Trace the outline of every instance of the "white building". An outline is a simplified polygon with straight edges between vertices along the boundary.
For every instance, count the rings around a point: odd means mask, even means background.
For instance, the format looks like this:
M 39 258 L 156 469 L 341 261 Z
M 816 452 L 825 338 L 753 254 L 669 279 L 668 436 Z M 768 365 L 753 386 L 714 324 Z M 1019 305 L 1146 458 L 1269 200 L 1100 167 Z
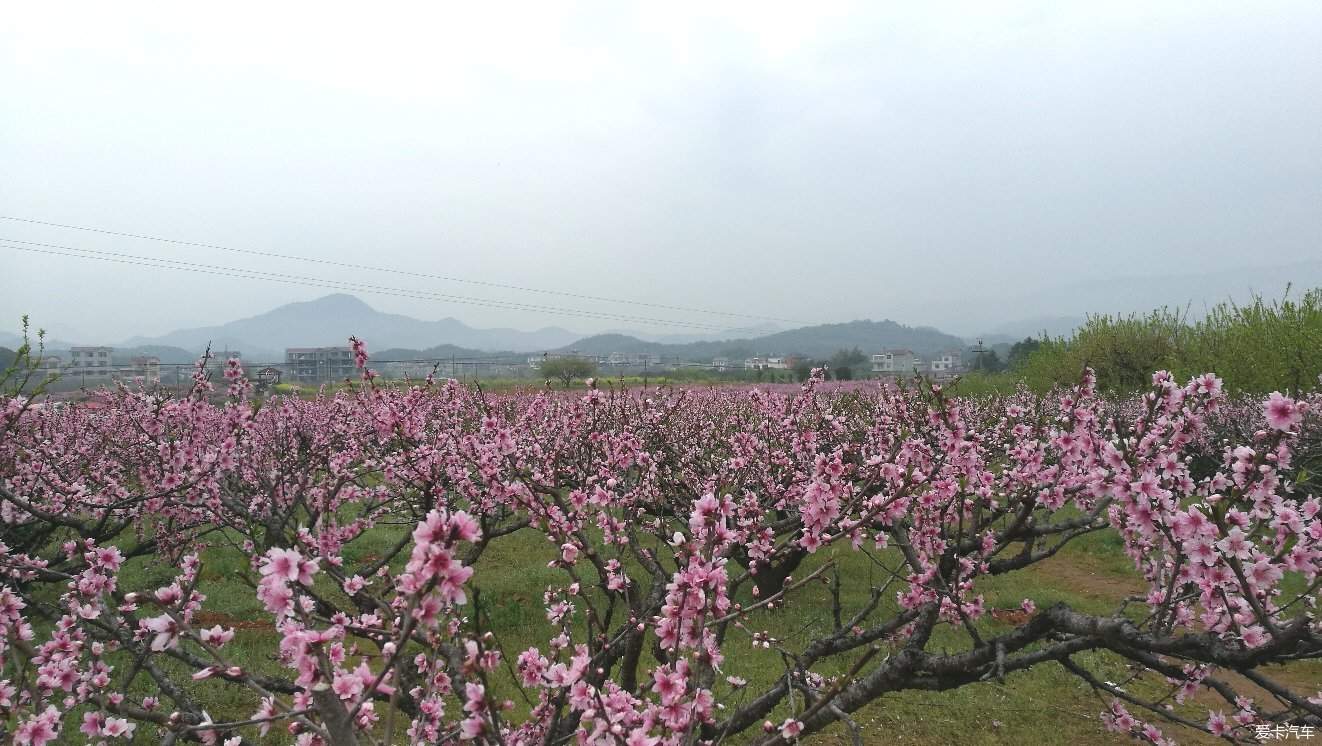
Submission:
M 916 356 L 910 349 L 892 349 L 871 356 L 871 369 L 874 374 L 889 375 L 904 375 L 913 373 L 918 363 Z
M 104 346 L 78 346 L 70 348 L 70 362 L 67 372 L 68 377 L 77 378 L 83 383 L 100 383 L 109 380 L 112 374 L 112 358 L 113 348 Z
M 962 370 L 962 359 L 961 352 L 957 350 L 948 350 L 935 357 L 931 362 L 931 373 L 954 373 Z
M 759 356 L 750 358 L 744 359 L 744 368 L 748 370 L 784 370 L 792 368 L 797 359 L 790 357 L 779 357 L 775 356 L 763 357 Z

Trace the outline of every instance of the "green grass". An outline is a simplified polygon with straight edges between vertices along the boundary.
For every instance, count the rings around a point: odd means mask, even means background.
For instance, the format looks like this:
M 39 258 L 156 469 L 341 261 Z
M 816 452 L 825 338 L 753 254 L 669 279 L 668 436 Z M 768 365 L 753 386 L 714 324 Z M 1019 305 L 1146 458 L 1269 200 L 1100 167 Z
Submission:
M 1057 664 L 1047 664 L 1009 675 L 1004 683 L 984 682 L 945 692 L 909 691 L 887 695 L 854 715 L 868 744 L 897 743 L 927 744 L 1112 743 L 1117 739 L 1103 729 L 1097 717 L 1107 703 Z M 543 648 L 555 633 L 545 617 L 542 595 L 547 586 L 566 583 L 563 572 L 546 566 L 559 552 L 537 531 L 525 530 L 492 543 L 476 566 L 474 599 L 484 622 L 495 630 L 504 653 L 511 660 L 530 645 Z M 1025 597 L 1042 607 L 1062 601 L 1084 612 L 1103 613 L 1113 610 L 1121 599 L 1142 589 L 1114 533 L 1100 532 L 1076 540 L 1056 556 L 1029 569 L 978 582 L 989 609 L 1016 609 Z M 279 640 L 249 585 L 254 579 L 246 556 L 230 548 L 211 548 L 204 553 L 201 588 L 206 592 L 204 621 L 241 628 L 224 652 L 233 662 L 252 670 L 283 676 L 289 672 L 272 657 Z M 754 611 L 745 622 L 748 629 L 767 631 L 792 651 L 829 630 L 831 600 L 826 584 L 810 583 L 796 591 L 783 609 Z M 785 673 L 779 652 L 752 648 L 747 633 L 732 629 L 727 640 L 725 672 L 750 680 L 746 695 L 730 691 L 724 680 L 718 684 L 718 700 L 736 705 Z M 864 554 L 846 549 L 816 553 L 795 574 L 802 578 L 825 562 L 835 561 L 843 577 L 842 600 L 846 615 L 867 601 L 872 583 L 882 584 L 887 576 Z M 255 711 L 255 694 L 217 681 L 189 682 L 188 687 L 216 719 L 243 718 Z M 124 568 L 124 587 L 152 587 L 169 582 L 177 568 L 153 558 L 139 558 Z M 400 528 L 376 529 L 348 548 L 348 565 L 376 558 L 397 539 Z M 1075 659 L 1104 679 L 1119 681 L 1130 678 L 1125 662 L 1107 653 L 1083 653 Z M 956 651 L 968 647 L 966 634 L 943 624 L 935 631 L 930 649 Z M 496 696 L 514 700 L 516 718 L 528 709 L 514 684 L 502 674 L 493 682 Z M 851 743 L 845 727 L 837 725 L 809 742 L 834 745 Z M 1128 684 L 1131 692 L 1164 693 L 1160 679 L 1150 674 Z M 845 673 L 854 659 L 840 659 L 817 669 L 824 674 Z M 1206 719 L 1206 707 L 1191 704 L 1177 709 L 1198 723 Z M 994 634 L 1011 626 L 988 616 L 980 623 L 981 631 Z M 1184 742 L 1201 742 L 1197 734 L 1171 726 L 1164 729 Z M 1312 663 L 1293 674 L 1322 681 L 1322 668 Z M 886 595 L 880 618 L 895 609 L 894 586 Z M 150 692 L 150 685 L 140 682 L 127 694 L 135 700 Z M 900 562 L 887 551 L 875 556 L 892 568 Z M 777 723 L 791 712 L 787 703 L 770 717 Z M 746 588 L 736 600 L 752 603 Z M 756 733 L 731 740 L 742 744 Z

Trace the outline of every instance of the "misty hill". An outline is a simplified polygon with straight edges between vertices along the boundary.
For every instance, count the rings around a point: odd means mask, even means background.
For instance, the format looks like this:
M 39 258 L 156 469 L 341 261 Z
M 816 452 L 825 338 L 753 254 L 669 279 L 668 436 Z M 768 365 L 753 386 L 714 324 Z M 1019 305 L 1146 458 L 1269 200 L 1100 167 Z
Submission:
M 127 364 L 135 357 L 156 357 L 164 364 L 192 364 L 196 362 L 199 355 L 181 347 L 158 345 L 143 345 L 129 348 L 118 347 L 114 349 L 112 362 L 117 365 Z M 212 349 L 220 357 L 220 350 Z
M 718 333 L 665 333 L 645 332 L 628 329 L 611 329 L 597 336 L 609 335 L 628 336 L 647 342 L 666 344 L 688 344 L 696 342 L 717 342 L 730 339 L 758 338 L 783 331 L 784 327 L 770 322 L 741 327 L 731 328 Z
M 800 355 L 824 359 L 840 349 L 859 348 L 868 354 L 887 348 L 908 348 L 924 356 L 965 345 L 962 339 L 930 327 L 909 327 L 893 321 L 856 321 L 812 326 L 760 335 L 774 325 L 751 326 L 724 339 L 712 339 L 707 335 L 664 334 L 655 336 L 626 331 L 584 337 L 556 326 L 533 331 L 472 328 L 453 318 L 425 321 L 402 315 L 380 312 L 352 295 L 334 294 L 310 301 L 291 303 L 255 316 L 214 326 L 178 330 L 156 337 L 134 337 L 116 346 L 116 356 L 155 355 L 165 363 L 192 362 L 209 342 L 214 353 L 223 357 L 224 350 L 239 350 L 248 364 L 282 361 L 284 348 L 346 345 L 349 333 L 367 341 L 374 360 L 404 360 L 512 356 L 554 350 L 574 350 L 587 354 L 606 355 L 615 352 L 648 352 L 667 357 L 701 361 L 723 356 L 738 360 L 753 355 Z
M 23 338 L 21 334 L 4 331 L 0 331 L 0 346 L 16 351 L 23 343 Z M 78 343 L 52 337 L 48 337 L 42 340 L 48 352 L 54 349 L 66 349 Z M 28 340 L 32 346 L 34 355 L 39 341 L 36 332 L 30 332 Z
M 266 313 L 216 326 L 179 330 L 157 337 L 137 337 L 127 340 L 125 346 L 162 345 L 200 351 L 209 340 L 215 349 L 229 348 L 242 351 L 246 360 L 272 355 L 281 360 L 286 347 L 346 345 L 348 334 L 355 334 L 369 343 L 371 349 L 401 348 L 423 350 L 446 344 L 470 351 L 527 351 L 553 349 L 570 343 L 580 335 L 557 327 L 549 327 L 530 332 L 511 329 L 474 329 L 453 318 L 425 321 L 402 315 L 379 312 L 361 300 L 346 294 L 333 294 L 311 301 L 286 304 Z
M 158 357 L 162 363 L 173 364 L 191 364 L 197 360 L 198 354 L 179 347 L 155 345 L 115 348 L 112 363 L 117 364 L 127 364 L 131 358 L 141 356 Z M 44 355 L 60 357 L 67 362 L 70 356 L 69 348 L 78 344 L 65 340 L 49 338 L 44 340 Z M 12 352 L 22 345 L 23 339 L 21 335 L 0 331 L 0 348 L 8 349 Z M 31 353 L 35 358 L 38 353 L 37 344 L 38 340 L 35 334 L 31 334 L 29 340 L 32 345 Z
M 797 354 L 819 359 L 828 357 L 838 350 L 857 347 L 868 355 L 887 348 L 907 348 L 925 356 L 949 349 L 962 349 L 966 346 L 962 339 L 929 327 L 909 327 L 890 320 L 878 321 L 863 320 L 844 323 L 810 326 L 754 338 L 733 339 L 716 342 L 697 342 L 685 344 L 665 344 L 645 341 L 626 335 L 610 334 L 587 337 L 563 348 L 586 354 L 601 355 L 613 352 L 647 352 L 669 357 L 700 361 L 721 357 L 740 359 L 754 355 Z
M 384 361 L 444 360 L 448 358 L 465 359 L 477 358 L 488 359 L 500 357 L 508 357 L 513 360 L 527 356 L 519 353 L 486 351 L 443 344 L 423 349 L 401 348 L 395 347 L 376 350 L 369 347 L 370 360 L 369 366 Z

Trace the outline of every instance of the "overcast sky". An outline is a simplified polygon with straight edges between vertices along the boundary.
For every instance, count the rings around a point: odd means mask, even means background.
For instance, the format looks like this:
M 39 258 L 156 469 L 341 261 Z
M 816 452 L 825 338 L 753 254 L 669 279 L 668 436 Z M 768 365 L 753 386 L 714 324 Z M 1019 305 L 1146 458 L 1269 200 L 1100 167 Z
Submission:
M 1204 302 L 1191 293 L 1225 294 L 1289 279 L 1322 279 L 1322 3 L 1252 2 L 795 3 L 501 4 L 247 4 L 21 3 L 8 6 L 0 31 L 0 214 L 520 286 L 811 322 L 883 317 L 970 333 L 1016 318 L 1105 310 L 1079 288 L 1122 288 L 1132 277 L 1175 276 L 1167 303 Z M 20 314 L 78 341 L 105 341 L 230 320 L 328 290 L 0 249 L 0 320 L 13 329 Z M 403 289 L 721 326 L 753 324 L 752 320 L 591 301 L 0 221 L 0 238 Z M 454 316 L 476 326 L 603 328 L 649 326 L 361 292 L 374 307 L 428 319 Z

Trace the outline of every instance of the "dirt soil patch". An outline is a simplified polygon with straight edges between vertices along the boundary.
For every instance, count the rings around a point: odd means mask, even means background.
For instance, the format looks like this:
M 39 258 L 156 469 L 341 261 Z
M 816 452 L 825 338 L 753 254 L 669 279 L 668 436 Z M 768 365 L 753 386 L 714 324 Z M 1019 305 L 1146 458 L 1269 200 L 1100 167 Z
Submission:
M 1140 577 L 1120 575 L 1104 567 L 1104 563 L 1085 554 L 1058 554 L 1032 566 L 1028 571 L 1034 573 L 1042 582 L 1060 587 L 1073 593 L 1118 603 L 1128 597 L 1145 595 L 1147 587 Z

